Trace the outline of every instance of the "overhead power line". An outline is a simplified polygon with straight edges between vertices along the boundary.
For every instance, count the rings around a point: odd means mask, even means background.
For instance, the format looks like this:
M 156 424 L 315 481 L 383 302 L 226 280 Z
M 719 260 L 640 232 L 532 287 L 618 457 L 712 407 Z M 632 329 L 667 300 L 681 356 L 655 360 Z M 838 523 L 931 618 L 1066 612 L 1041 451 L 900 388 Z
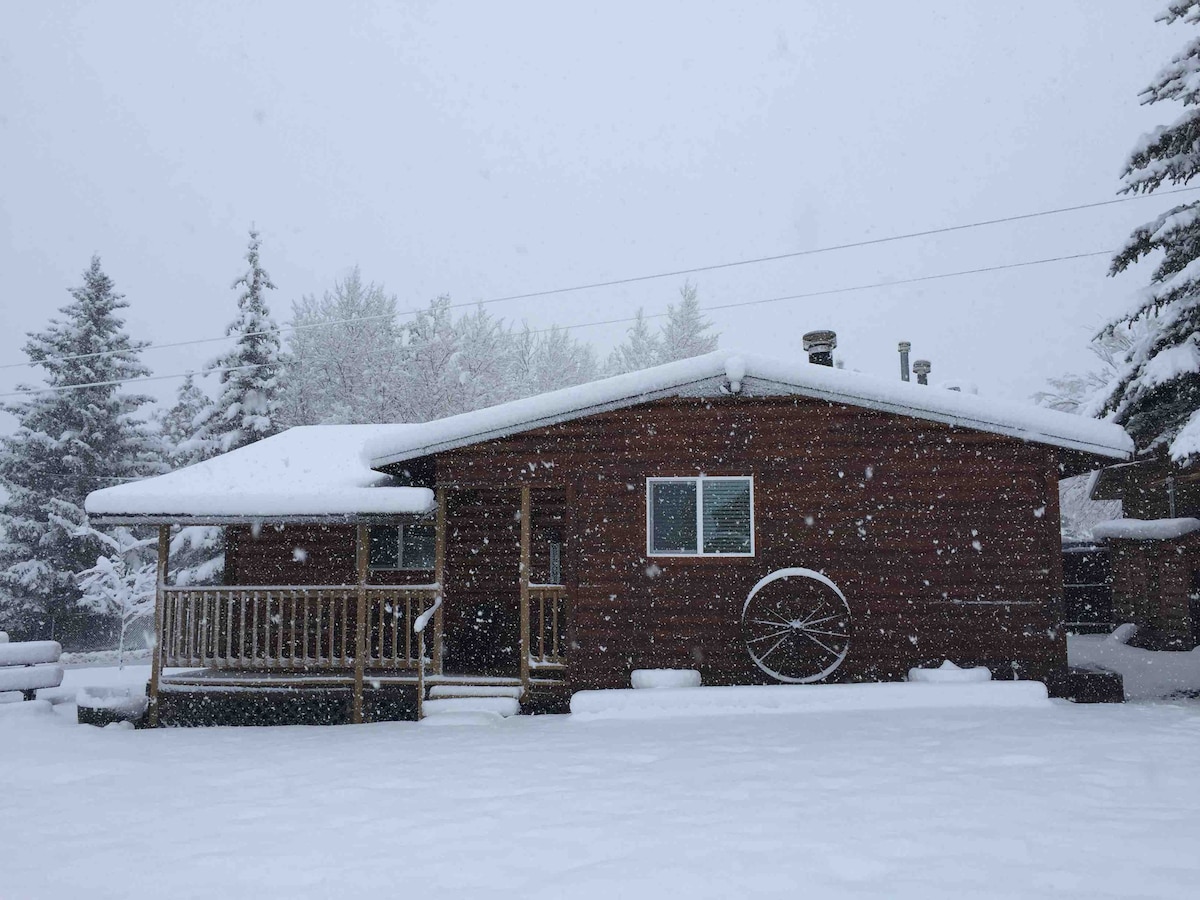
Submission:
M 656 280 L 798 258 L 843 250 L 860 248 L 1073 212 L 1105 207 L 1147 198 L 1200 190 L 1200 185 L 1160 191 L 1150 194 L 1137 194 L 1100 201 L 880 237 L 789 252 L 620 278 L 449 304 L 449 310 L 538 298 L 646 282 Z M 421 307 L 388 314 L 281 327 L 271 332 L 251 332 L 244 336 L 256 336 L 271 333 L 283 334 L 310 329 L 383 320 L 394 316 L 417 315 L 425 308 Z M 213 337 L 144 345 L 140 350 L 156 350 L 223 342 L 231 339 L 230 334 Z M 57 362 L 96 358 L 128 352 L 110 350 L 52 358 Z M 49 360 L 0 364 L 0 370 L 40 365 Z
M 703 306 L 700 310 L 708 312 L 885 288 L 1035 266 L 1112 255 L 1113 250 L 1100 250 L 941 273 L 764 298 Z M 165 375 L 155 375 L 132 379 L 118 379 L 71 385 L 52 386 L 2 393 L 0 397 L 24 396 L 122 384 L 134 384 L 185 377 L 199 373 L 192 371 Z M 635 322 L 635 316 L 560 325 L 530 331 L 535 334 L 546 333 L 556 328 L 564 331 L 584 328 Z M 204 373 L 235 371 L 265 367 L 276 363 L 211 368 Z M 649 319 L 664 317 L 669 313 L 657 312 L 643 317 Z

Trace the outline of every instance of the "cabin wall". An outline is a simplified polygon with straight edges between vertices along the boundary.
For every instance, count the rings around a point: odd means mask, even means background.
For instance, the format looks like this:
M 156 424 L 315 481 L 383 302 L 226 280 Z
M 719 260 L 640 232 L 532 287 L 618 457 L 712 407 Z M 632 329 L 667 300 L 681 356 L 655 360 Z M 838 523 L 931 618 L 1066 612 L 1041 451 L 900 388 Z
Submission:
M 226 528 L 226 551 L 225 580 L 227 584 L 250 585 L 351 585 L 358 583 L 356 555 L 356 525 L 287 524 L 283 525 L 268 524 L 256 529 L 243 526 Z M 368 581 L 372 584 L 425 584 L 433 582 L 433 572 L 380 570 L 369 572 Z
M 1139 630 L 1134 639 L 1135 645 L 1151 649 L 1190 649 L 1200 644 L 1200 535 L 1193 533 L 1177 540 L 1153 541 L 1109 540 L 1112 553 L 1114 615 L 1118 623 L 1135 623 Z
M 752 683 L 767 680 L 745 653 L 739 622 L 744 599 L 758 579 L 779 568 L 800 566 L 824 571 L 845 593 L 854 614 L 854 637 L 849 657 L 836 675 L 844 679 L 898 679 L 914 664 L 987 664 L 998 677 L 1037 677 L 1066 666 L 1055 450 L 1047 447 L 870 410 L 808 399 L 730 397 L 664 400 L 597 415 L 437 455 L 437 483 L 506 496 L 489 516 L 455 515 L 449 543 L 447 604 L 460 605 L 465 566 L 476 597 L 516 587 L 512 558 L 486 549 L 485 538 L 515 547 L 517 522 L 510 518 L 520 484 L 569 490 L 565 523 L 567 580 L 573 607 L 569 641 L 569 677 L 574 687 L 628 686 L 631 668 L 699 667 L 707 683 Z M 697 474 L 755 476 L 756 557 L 750 558 L 646 558 L 646 477 Z

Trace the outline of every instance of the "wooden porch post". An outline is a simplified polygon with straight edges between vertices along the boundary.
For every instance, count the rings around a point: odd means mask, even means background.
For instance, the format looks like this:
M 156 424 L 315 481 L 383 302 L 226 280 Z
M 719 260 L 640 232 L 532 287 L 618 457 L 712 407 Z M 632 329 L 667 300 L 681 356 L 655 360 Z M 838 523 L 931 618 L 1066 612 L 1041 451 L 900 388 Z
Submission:
M 436 491 L 436 499 L 437 505 L 435 531 L 435 581 L 439 587 L 436 597 L 442 599 L 442 603 L 435 612 L 433 623 L 434 627 L 432 657 L 432 668 L 439 675 L 443 674 L 443 661 L 442 646 L 443 642 L 446 545 L 447 513 L 446 504 L 446 488 L 439 486 Z
M 520 630 L 521 634 L 520 649 L 520 675 L 523 698 L 528 696 L 530 684 L 530 585 L 531 550 L 531 494 L 529 485 L 523 485 L 521 489 L 520 577 Z
M 367 594 L 366 588 L 368 571 L 369 551 L 369 541 L 368 526 L 360 523 L 356 530 L 357 604 L 356 629 L 355 633 L 354 680 L 352 712 L 352 722 L 357 725 L 363 721 L 363 689 L 366 648 Z
M 164 646 L 164 591 L 168 570 L 169 548 L 169 536 L 170 526 L 160 525 L 158 533 L 155 604 L 154 616 L 155 630 L 155 644 L 152 656 L 152 667 L 149 688 L 149 702 L 148 706 L 150 727 L 157 727 L 159 723 L 158 699 Z

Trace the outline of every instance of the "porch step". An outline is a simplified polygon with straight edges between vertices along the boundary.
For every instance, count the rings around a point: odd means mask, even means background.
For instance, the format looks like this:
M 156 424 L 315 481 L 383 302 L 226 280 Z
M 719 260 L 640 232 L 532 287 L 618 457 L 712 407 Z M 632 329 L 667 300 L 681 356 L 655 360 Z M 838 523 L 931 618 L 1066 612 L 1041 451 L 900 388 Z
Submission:
M 422 706 L 424 717 L 451 715 L 461 713 L 490 713 L 503 717 L 517 715 L 521 709 L 518 699 L 510 696 L 460 696 L 426 700 Z
M 519 700 L 523 689 L 518 685 L 493 685 L 451 684 L 436 684 L 429 689 L 428 695 L 430 699 L 480 697 L 508 697 Z

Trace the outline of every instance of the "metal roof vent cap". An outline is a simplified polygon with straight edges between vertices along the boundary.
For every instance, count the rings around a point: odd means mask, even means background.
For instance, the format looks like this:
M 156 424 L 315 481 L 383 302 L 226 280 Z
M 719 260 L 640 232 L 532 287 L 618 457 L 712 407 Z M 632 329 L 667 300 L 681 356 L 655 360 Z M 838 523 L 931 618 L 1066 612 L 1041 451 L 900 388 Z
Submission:
M 928 385 L 928 377 L 931 371 L 931 362 L 928 360 L 915 360 L 912 366 L 912 370 L 917 376 L 918 383 L 922 385 Z
M 816 330 L 803 334 L 802 339 L 803 349 L 809 356 L 810 363 L 832 367 L 833 363 L 832 352 L 837 346 L 837 340 L 836 333 L 831 330 Z

